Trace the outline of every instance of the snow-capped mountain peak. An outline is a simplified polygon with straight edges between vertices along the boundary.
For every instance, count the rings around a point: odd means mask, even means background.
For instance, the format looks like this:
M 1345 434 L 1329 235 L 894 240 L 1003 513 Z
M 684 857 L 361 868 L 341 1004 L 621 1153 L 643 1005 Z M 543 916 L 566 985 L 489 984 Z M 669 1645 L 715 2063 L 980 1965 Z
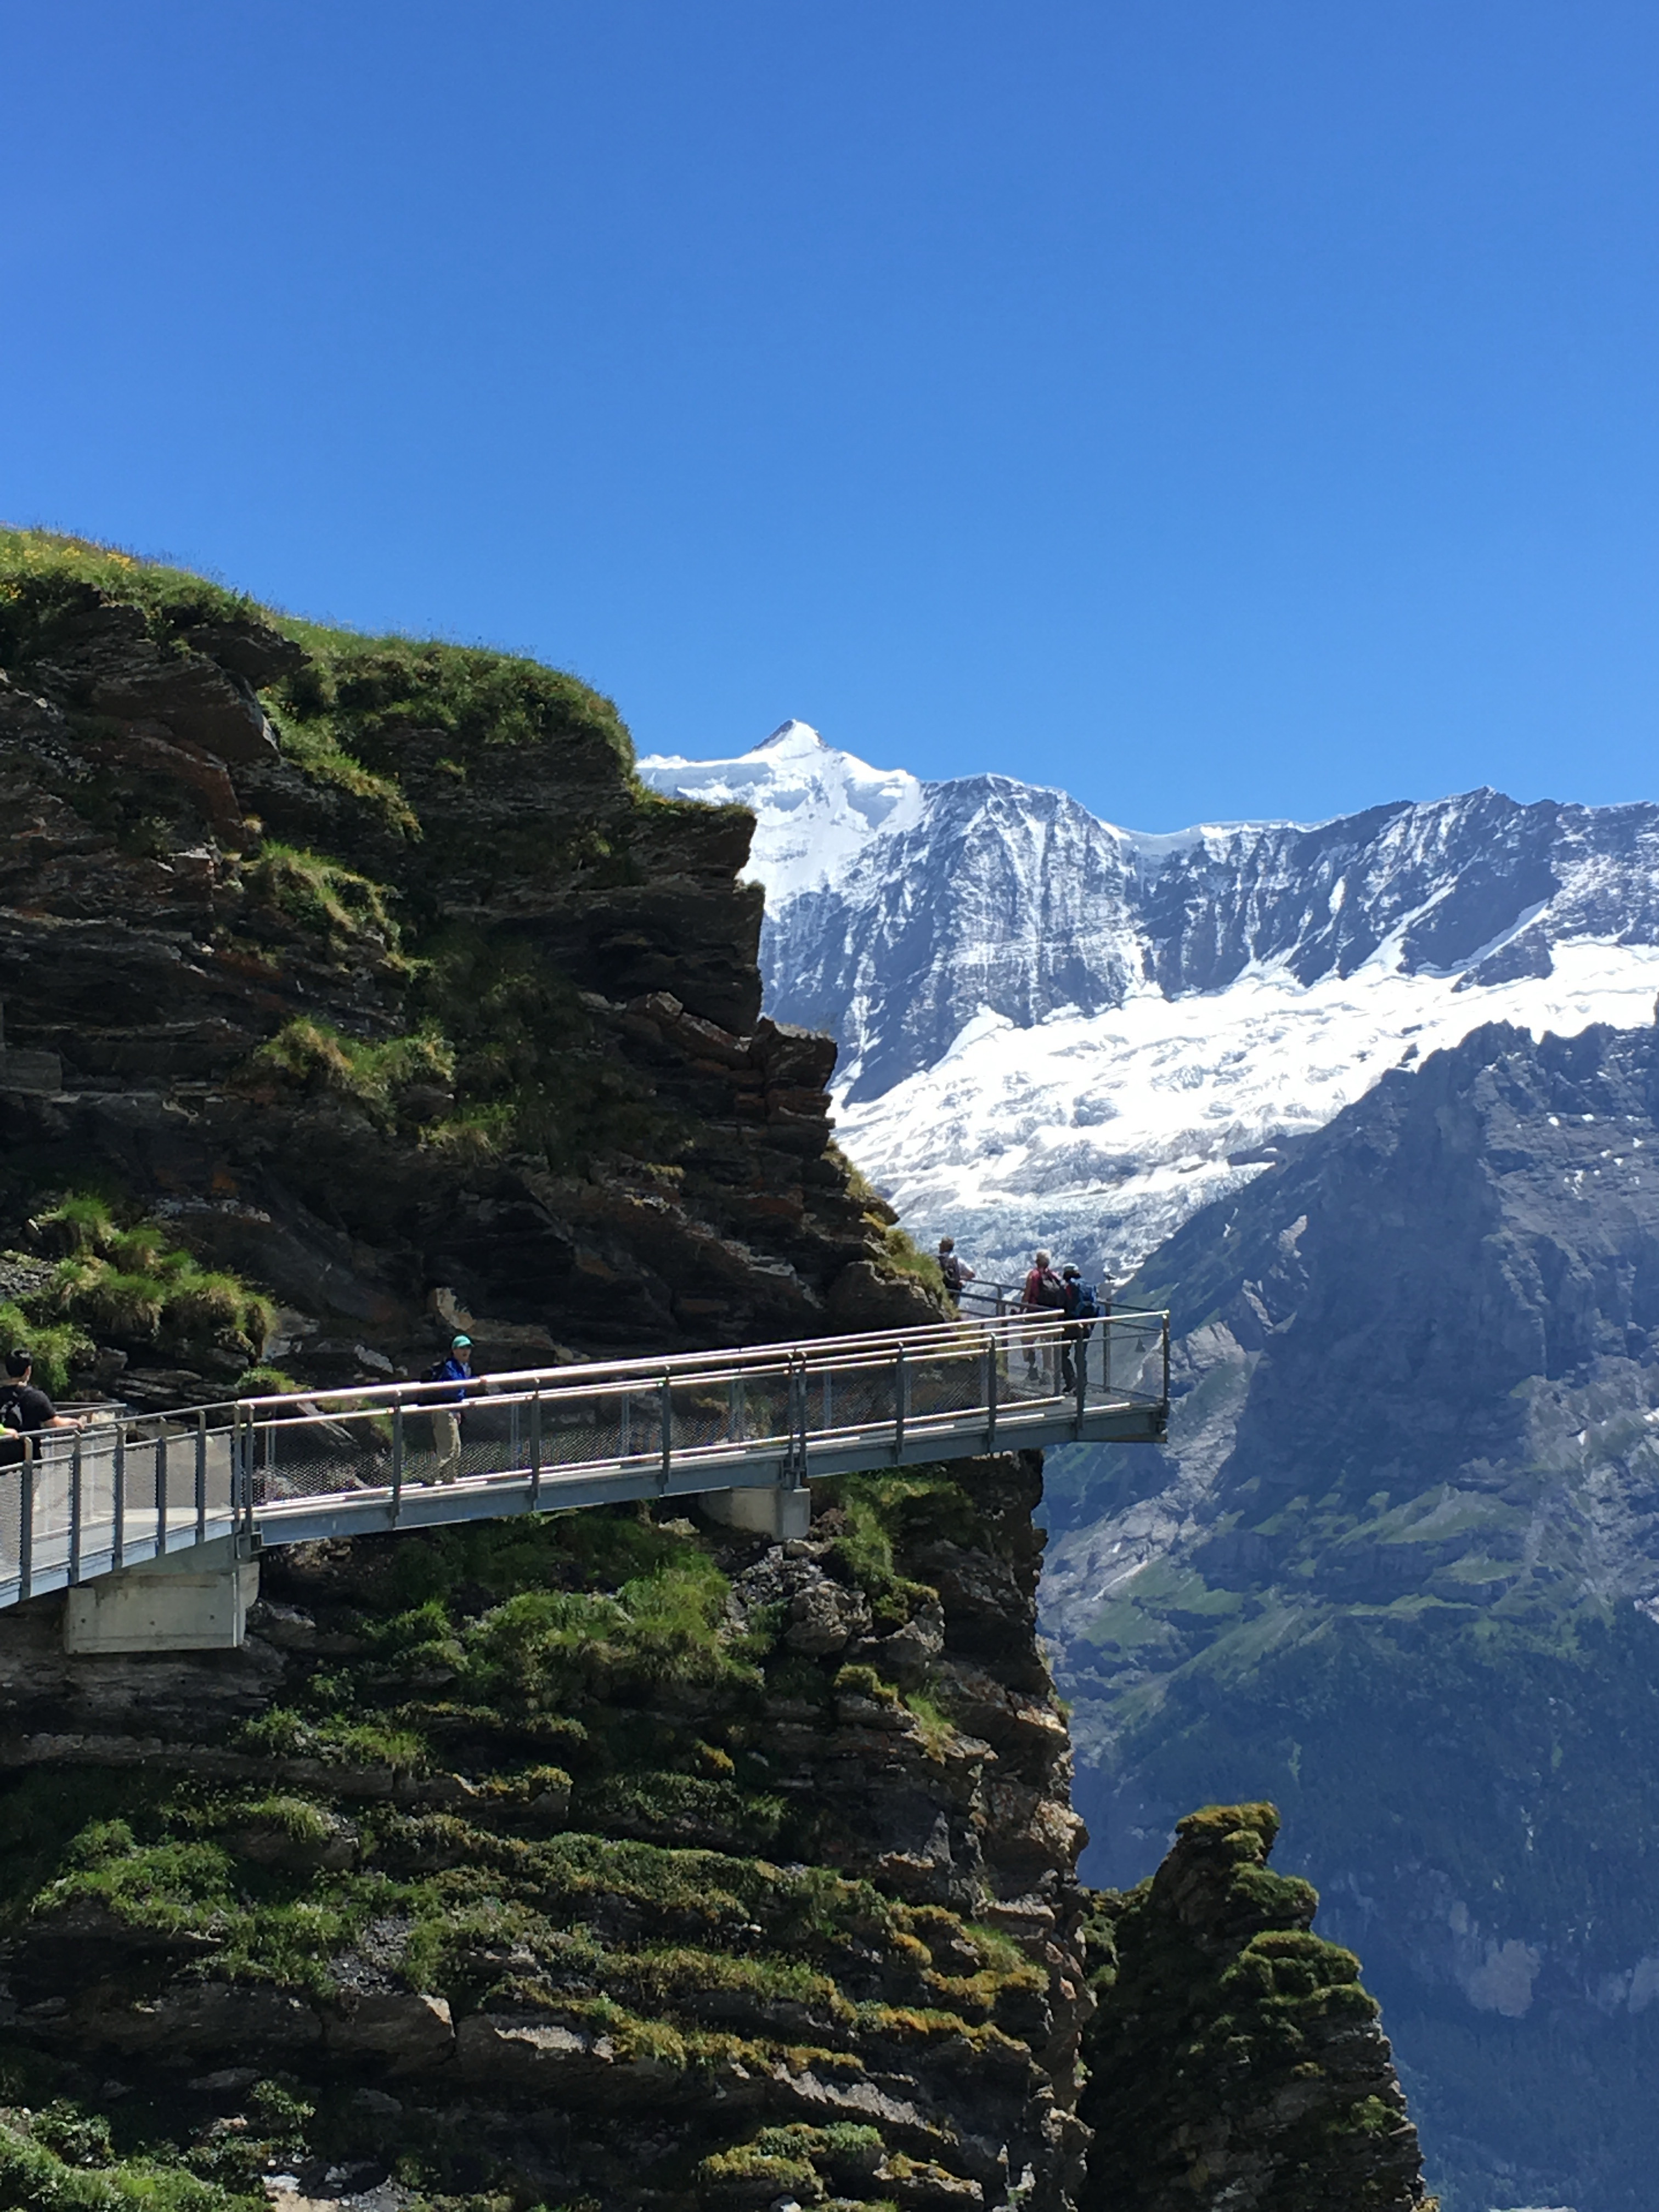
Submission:
M 864 845 L 878 834 L 908 828 L 921 817 L 923 786 L 906 770 L 878 769 L 830 745 L 811 725 L 792 718 L 750 751 L 730 759 L 697 762 L 671 755 L 650 756 L 637 763 L 641 780 L 666 795 L 749 805 L 757 816 L 750 872 L 764 884 L 773 908 L 803 892 L 821 887 L 840 873 Z
M 1521 805 L 1487 788 L 1427 803 L 1392 801 L 1332 821 L 1209 823 L 1148 836 L 1103 822 L 1064 793 L 989 774 L 932 782 L 870 766 L 790 721 L 748 753 L 726 762 L 646 761 L 641 772 L 660 790 L 751 805 L 760 823 L 750 866 L 768 891 L 761 952 L 773 1014 L 836 1035 L 842 1141 L 923 1236 L 950 1229 L 981 1270 L 1016 1270 L 1032 1240 L 1123 1271 L 1200 1205 L 1259 1174 L 1394 1065 L 1412 1066 L 1488 1020 L 1572 1034 L 1589 1022 L 1645 1023 L 1659 984 L 1659 806 Z

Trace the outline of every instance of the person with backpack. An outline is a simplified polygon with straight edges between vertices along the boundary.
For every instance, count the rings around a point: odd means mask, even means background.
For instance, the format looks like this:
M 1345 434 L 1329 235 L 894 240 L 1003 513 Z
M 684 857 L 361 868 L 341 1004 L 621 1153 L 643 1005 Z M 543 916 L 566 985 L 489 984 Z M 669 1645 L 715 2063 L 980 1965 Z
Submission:
M 23 1434 L 34 1434 L 49 1430 L 82 1430 L 87 1425 L 83 1419 L 59 1414 L 48 1395 L 33 1385 L 32 1376 L 32 1356 L 25 1347 L 15 1347 L 8 1353 L 5 1362 L 6 1380 L 0 1387 L 0 1423 Z
M 1053 1314 L 1064 1310 L 1065 1291 L 1060 1277 L 1054 1271 L 1050 1253 L 1040 1249 L 1034 1255 L 1033 1264 L 1025 1279 L 1021 1298 L 1021 1310 L 1029 1314 Z M 1038 1384 L 1043 1378 L 1048 1359 L 1039 1358 L 1040 1339 L 1028 1341 L 1024 1351 L 1027 1382 Z
M 1061 1384 L 1066 1390 L 1074 1392 L 1079 1386 L 1075 1347 L 1081 1346 L 1085 1374 L 1090 1324 L 1101 1316 L 1102 1308 L 1096 1287 L 1084 1281 L 1076 1265 L 1067 1264 L 1060 1272 L 1068 1326 L 1063 1333 L 1060 1358 Z
M 959 1311 L 962 1292 L 965 1285 L 975 1280 L 975 1272 L 956 1255 L 953 1237 L 947 1235 L 939 1239 L 938 1247 L 939 1266 L 947 1294 L 954 1308 Z
M 461 1474 L 463 1407 L 473 1377 L 471 1363 L 471 1340 L 463 1333 L 453 1337 L 447 1357 L 425 1371 L 421 1379 L 424 1384 L 450 1383 L 454 1387 L 431 1401 L 434 1441 L 437 1452 L 437 1463 L 432 1480 L 446 1486 L 457 1480 Z

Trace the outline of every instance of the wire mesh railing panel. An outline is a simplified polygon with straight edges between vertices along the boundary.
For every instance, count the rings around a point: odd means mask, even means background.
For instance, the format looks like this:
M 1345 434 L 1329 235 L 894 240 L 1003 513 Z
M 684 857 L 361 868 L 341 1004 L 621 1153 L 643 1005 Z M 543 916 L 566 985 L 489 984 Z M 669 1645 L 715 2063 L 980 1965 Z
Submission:
M 194 1427 L 169 1430 L 163 1439 L 164 1474 L 168 1528 L 177 1528 L 193 1524 L 196 1519 L 199 1442 L 198 1431 Z
M 779 1446 L 787 1438 L 793 1420 L 798 1418 L 798 1401 L 792 1397 L 789 1375 L 772 1370 L 727 1376 L 722 1386 L 727 1406 L 727 1436 L 732 1444 L 764 1449 Z
M 395 1416 L 384 1407 L 355 1408 L 342 1406 L 322 1415 L 313 1412 L 289 1419 L 266 1419 L 251 1423 L 246 1439 L 255 1504 L 361 1492 L 386 1488 L 391 1484 Z M 429 1460 L 437 1460 L 444 1439 L 425 1439 Z
M 59 1448 L 55 1438 L 38 1445 L 29 1486 L 32 1497 L 32 1528 L 29 1533 L 28 1549 L 33 1573 L 39 1575 L 64 1568 L 69 1559 L 73 1494 L 70 1452 Z
M 15 1584 L 21 1577 L 27 1549 L 24 1534 L 23 1521 L 28 1483 L 27 1470 L 21 1460 L 0 1468 L 0 1583 Z
M 1090 1344 L 1089 1397 L 1101 1401 L 1161 1404 L 1165 1394 L 1166 1322 L 1162 1314 L 1129 1312 L 1115 1315 L 1107 1322 L 1097 1324 Z
M 908 1418 L 915 1420 L 956 1415 L 979 1409 L 988 1402 L 988 1376 L 986 1349 L 979 1344 L 964 1344 L 959 1347 L 940 1351 L 906 1361 Z
M 851 1359 L 826 1367 L 819 1374 L 808 1373 L 803 1384 L 808 1432 L 839 1435 L 856 1434 L 894 1423 L 897 1402 L 896 1370 L 893 1360 L 875 1358 Z

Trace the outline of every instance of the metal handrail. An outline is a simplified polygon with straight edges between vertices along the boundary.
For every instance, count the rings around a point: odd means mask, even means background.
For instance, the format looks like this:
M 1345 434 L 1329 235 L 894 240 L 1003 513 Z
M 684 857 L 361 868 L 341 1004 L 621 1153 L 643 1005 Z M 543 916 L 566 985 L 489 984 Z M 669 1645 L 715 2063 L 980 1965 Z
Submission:
M 640 1359 L 568 1364 L 466 1379 L 385 1383 L 280 1394 L 117 1419 L 87 1431 L 52 1431 L 29 1441 L 14 1489 L 9 1468 L 0 1468 L 0 1604 L 233 1533 L 247 1545 L 646 1496 L 773 1486 L 799 1491 L 811 1476 L 1091 1436 L 1142 1440 L 1161 1435 L 1167 1410 L 1168 1315 L 1136 1310 L 1081 1322 L 1054 1312 L 964 1316 L 911 1328 Z

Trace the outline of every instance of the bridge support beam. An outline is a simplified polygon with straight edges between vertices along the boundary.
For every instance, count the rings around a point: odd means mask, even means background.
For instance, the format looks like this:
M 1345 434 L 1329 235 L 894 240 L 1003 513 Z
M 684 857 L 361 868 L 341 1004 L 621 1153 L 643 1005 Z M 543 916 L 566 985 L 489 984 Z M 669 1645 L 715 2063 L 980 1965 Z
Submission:
M 697 1500 L 704 1514 L 712 1520 L 750 1533 L 769 1535 L 777 1541 L 803 1537 L 810 1533 L 811 1505 L 809 1488 L 774 1486 L 739 1488 L 703 1492 Z
M 114 1571 L 67 1591 L 64 1629 L 65 1650 L 78 1655 L 155 1653 L 240 1648 L 244 1641 L 247 1611 L 258 1593 L 259 1567 L 257 1559 L 237 1556 L 234 1538 L 228 1537 Z

